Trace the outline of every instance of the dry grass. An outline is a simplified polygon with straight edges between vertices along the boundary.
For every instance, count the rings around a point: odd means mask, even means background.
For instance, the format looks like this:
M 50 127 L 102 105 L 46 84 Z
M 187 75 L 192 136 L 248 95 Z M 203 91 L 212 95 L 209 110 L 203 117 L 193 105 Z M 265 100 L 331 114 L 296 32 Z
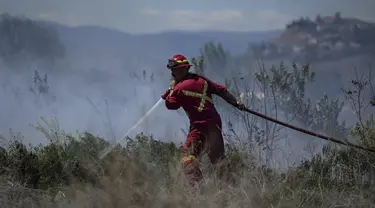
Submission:
M 52 196 L 50 192 L 24 188 L 23 186 L 14 184 L 4 179 L 0 190 L 1 200 L 1 207 L 103 207 L 107 208 L 124 207 L 158 207 L 162 208 L 189 207 L 210 207 L 214 208 L 229 207 L 362 207 L 374 207 L 375 194 L 368 189 L 353 186 L 344 188 L 337 186 L 328 188 L 317 180 L 312 184 L 307 172 L 303 170 L 294 170 L 282 175 L 273 172 L 267 169 L 250 166 L 239 166 L 233 169 L 236 183 L 223 182 L 215 177 L 215 171 L 203 160 L 202 168 L 206 174 L 206 178 L 200 189 L 188 187 L 177 160 L 169 161 L 169 174 L 163 174 L 159 167 L 140 156 L 124 155 L 117 152 L 110 157 L 114 157 L 103 172 L 98 172 L 99 183 L 95 184 L 79 182 L 73 183 L 65 187 L 61 187 Z M 97 168 L 99 163 L 96 159 L 89 160 L 85 158 L 87 167 Z

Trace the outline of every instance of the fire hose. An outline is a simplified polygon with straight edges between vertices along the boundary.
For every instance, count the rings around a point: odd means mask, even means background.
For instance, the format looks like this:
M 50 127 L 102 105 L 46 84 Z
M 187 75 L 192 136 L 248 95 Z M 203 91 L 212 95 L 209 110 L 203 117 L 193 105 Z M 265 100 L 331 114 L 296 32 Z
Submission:
M 241 110 L 246 112 L 257 116 L 270 121 L 289 128 L 305 134 L 309 135 L 322 139 L 333 142 L 335 143 L 344 145 L 359 149 L 365 150 L 366 151 L 375 153 L 375 149 L 371 148 L 364 147 L 360 145 L 354 144 L 349 142 L 345 142 L 337 139 L 320 134 L 301 128 L 297 127 L 292 125 L 278 120 L 267 116 L 258 112 L 251 110 L 247 108 L 242 108 Z M 239 108 L 239 105 L 237 104 L 232 104 L 234 107 Z
M 247 108 L 240 107 L 239 104 L 235 103 L 230 103 L 236 108 L 246 112 L 262 118 L 278 124 L 303 133 L 309 135 L 320 138 L 325 140 L 344 145 L 364 150 L 366 151 L 375 153 L 375 149 L 364 147 L 360 145 L 354 144 L 349 142 L 345 142 L 340 140 L 313 132 L 305 129 L 294 126 L 267 116 L 255 111 L 251 110 Z M 117 144 L 119 142 L 127 138 L 127 136 L 141 124 L 155 109 L 158 105 L 162 103 L 163 100 L 160 98 L 158 102 L 136 123 L 133 127 L 128 130 L 122 138 L 114 143 L 104 150 L 100 157 L 100 159 L 104 158 Z

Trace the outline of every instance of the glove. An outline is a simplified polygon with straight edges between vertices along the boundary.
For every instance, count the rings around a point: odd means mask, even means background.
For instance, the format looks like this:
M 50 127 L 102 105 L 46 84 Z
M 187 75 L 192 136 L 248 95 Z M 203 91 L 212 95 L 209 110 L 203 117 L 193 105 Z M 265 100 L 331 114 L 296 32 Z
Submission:
M 173 80 L 172 81 L 170 84 L 170 86 L 162 96 L 162 99 L 166 100 L 164 99 L 168 98 L 166 97 L 172 93 L 174 86 L 175 88 L 176 82 L 177 81 Z
M 172 82 L 170 84 L 170 89 L 173 89 L 175 87 L 176 83 L 175 79 L 174 81 L 173 79 Z
M 167 90 L 166 90 L 164 94 L 161 96 L 164 101 L 170 93 L 170 89 L 169 89 Z
M 246 110 L 247 108 L 244 104 L 239 101 L 237 101 L 236 106 L 236 108 L 242 111 Z

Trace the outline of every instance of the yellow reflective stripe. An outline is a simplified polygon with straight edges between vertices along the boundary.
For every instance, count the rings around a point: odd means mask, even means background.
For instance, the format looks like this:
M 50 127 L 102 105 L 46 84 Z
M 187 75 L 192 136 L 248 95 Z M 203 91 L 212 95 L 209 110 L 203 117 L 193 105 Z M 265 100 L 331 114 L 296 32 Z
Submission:
M 184 91 L 182 91 L 184 95 L 198 98 L 202 98 L 203 96 L 202 94 L 195 92 L 183 90 Z M 204 98 L 211 103 L 213 103 L 212 99 L 209 97 Z
M 184 95 L 199 98 L 201 98 L 200 106 L 198 107 L 198 111 L 200 112 L 204 109 L 205 103 L 205 101 L 207 101 L 211 103 L 213 103 L 212 99 L 206 95 L 207 90 L 208 86 L 207 82 L 205 81 L 204 85 L 203 94 L 202 94 L 195 92 L 184 90 L 182 90 L 182 91 Z
M 187 63 L 189 61 L 186 59 L 182 60 L 176 60 L 177 63 Z
M 200 105 L 198 109 L 199 112 L 201 112 L 204 108 L 206 100 L 206 94 L 208 86 L 207 82 L 205 80 L 204 84 L 204 88 L 203 93 L 201 100 Z
M 196 160 L 196 157 L 192 155 L 187 156 L 182 157 L 182 159 L 181 159 L 183 163 L 190 161 L 192 161 Z

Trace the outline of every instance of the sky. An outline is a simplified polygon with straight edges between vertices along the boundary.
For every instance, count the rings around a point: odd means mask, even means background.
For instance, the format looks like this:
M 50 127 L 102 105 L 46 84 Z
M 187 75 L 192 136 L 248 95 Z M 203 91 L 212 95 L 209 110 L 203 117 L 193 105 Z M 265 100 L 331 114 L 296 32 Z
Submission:
M 356 17 L 364 20 L 375 21 L 375 0 L 230 0 L 172 0 L 51 0 L 0 0 L 0 12 L 7 12 L 12 15 L 22 15 L 34 19 L 54 21 L 71 26 L 96 25 L 116 29 L 133 34 L 146 33 L 157 33 L 162 31 L 177 30 L 214 30 L 237 31 L 262 31 L 282 28 L 289 22 L 294 19 L 307 16 L 313 18 L 318 14 L 325 15 L 332 15 L 338 11 L 344 16 Z

